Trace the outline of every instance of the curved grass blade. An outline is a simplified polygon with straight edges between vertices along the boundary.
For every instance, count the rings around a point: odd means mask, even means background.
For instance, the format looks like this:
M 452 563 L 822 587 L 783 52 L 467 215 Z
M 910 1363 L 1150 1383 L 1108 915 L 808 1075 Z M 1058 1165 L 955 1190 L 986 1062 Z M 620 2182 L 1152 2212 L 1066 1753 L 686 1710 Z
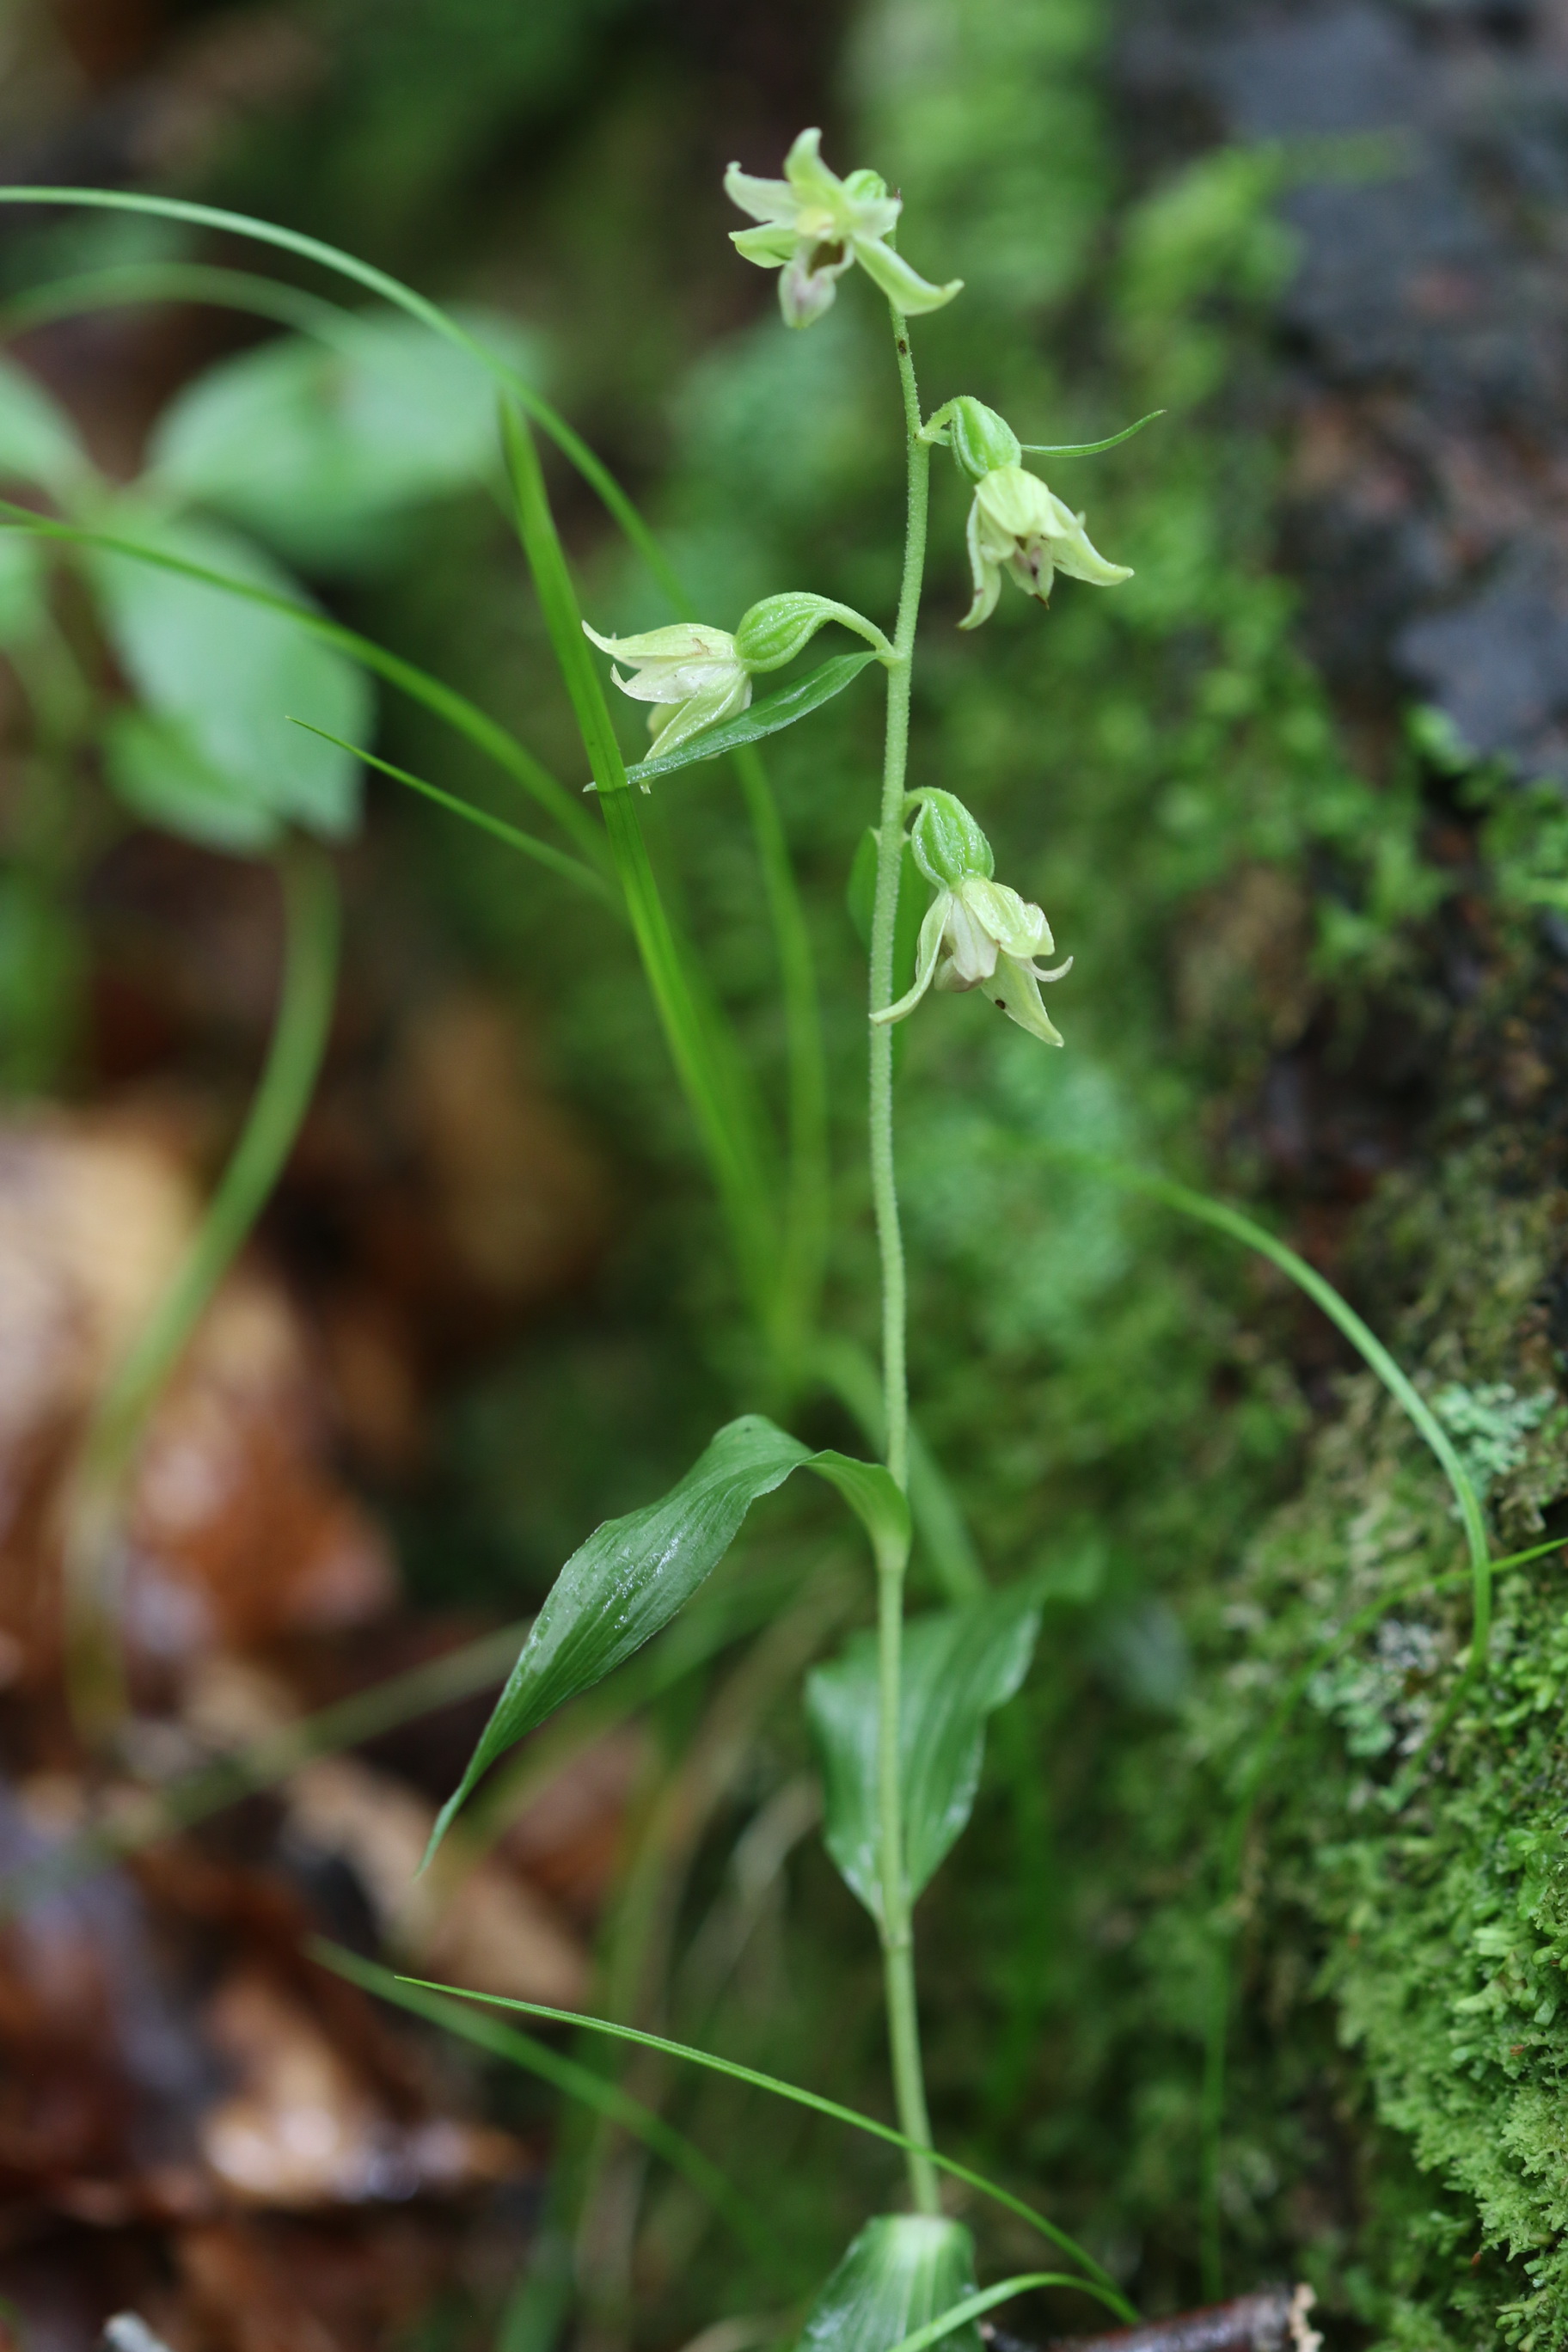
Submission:
M 873 651 L 834 656 L 792 685 L 752 706 L 745 711 L 703 730 L 663 759 L 655 753 L 626 769 L 626 782 L 645 786 L 691 763 L 747 747 L 797 722 L 842 692 L 867 666 L 879 658 Z
M 1097 1156 L 1043 1140 L 1037 1148 L 1129 1190 L 1140 1192 L 1206 1224 L 1267 1256 L 1293 1280 L 1338 1327 L 1399 1404 L 1438 1462 L 1455 1495 L 1470 1556 L 1473 1594 L 1471 1654 L 1438 1728 L 1444 1728 L 1469 1680 L 1484 1666 L 1490 1635 L 1492 1565 L 1480 1498 L 1449 1436 L 1394 1358 L 1332 1285 L 1297 1253 L 1245 1213 L 1177 1182 Z
M 1089 2294 L 1120 2316 L 1126 2315 L 1123 2302 L 1086 2279 L 1058 2273 L 1018 2274 L 964 2298 L 889 2347 L 889 2352 L 925 2352 L 946 2336 L 976 2320 L 1003 2303 L 1028 2290 L 1047 2287 L 1067 2287 Z
M 724 1213 L 744 1294 L 763 1329 L 772 1331 L 777 1287 L 778 1240 L 766 1135 L 752 1072 L 712 998 L 692 954 L 671 923 L 649 856 L 596 666 L 583 629 L 581 611 L 528 423 L 510 403 L 501 403 L 500 419 L 516 525 L 552 645 L 587 756 L 632 928 L 665 1040 L 704 1148 Z
M 422 1989 L 381 1966 L 327 1939 L 313 1938 L 309 1948 L 312 1958 L 358 1987 L 539 2076 L 565 2096 L 587 2105 L 638 2139 L 690 2183 L 759 2263 L 775 2273 L 779 2267 L 779 2241 L 753 2205 L 733 2188 L 724 2171 L 669 2123 L 610 2080 L 531 2035 L 478 2013 L 472 2007 Z
M 1086 444 L 1066 445 L 1019 445 L 1026 453 L 1077 456 L 1100 453 L 1121 444 L 1141 431 L 1149 424 L 1167 413 L 1163 408 L 1149 413 L 1133 424 L 1108 438 Z
M 399 308 L 471 356 L 536 421 L 599 497 L 667 593 L 679 606 L 681 592 L 671 567 L 637 509 L 595 454 L 538 393 L 440 307 L 389 274 L 318 238 L 229 210 L 184 199 L 94 188 L 0 185 L 0 205 L 74 205 L 131 213 L 218 229 L 306 258 L 357 284 Z
M 353 315 L 342 307 L 279 279 L 214 265 L 175 262 L 124 263 L 83 272 L 16 295 L 0 304 L 0 342 L 58 320 L 102 308 L 181 301 L 235 310 L 267 319 L 295 332 L 337 343 L 342 340 L 342 322 Z
M 570 855 L 515 827 L 364 749 L 299 718 L 290 718 L 290 723 L 335 744 L 365 763 L 471 824 L 620 911 L 603 875 Z
M 445 720 L 488 755 L 543 807 L 597 864 L 605 861 L 604 839 L 583 806 L 510 732 L 457 690 L 342 624 L 284 597 L 136 541 L 41 515 L 28 508 L 0 499 L 0 527 L 21 530 L 44 539 L 121 555 L 204 583 L 235 596 L 285 614 L 305 630 L 342 651 Z
M 585 2014 L 462 1988 L 407 1979 L 426 1990 L 513 2010 L 585 2031 L 600 2032 L 716 2072 L 827 2116 L 908 2153 L 922 2154 L 938 2168 L 1013 2213 L 1083 2266 L 1086 2275 L 1100 2284 L 1110 2307 L 1132 2325 L 1139 2319 L 1137 2310 L 1119 2291 L 1102 2266 L 1068 2234 L 1022 2200 L 976 2171 L 931 2147 L 924 2147 L 894 2127 L 816 2093 L 744 2065 L 644 2031 Z

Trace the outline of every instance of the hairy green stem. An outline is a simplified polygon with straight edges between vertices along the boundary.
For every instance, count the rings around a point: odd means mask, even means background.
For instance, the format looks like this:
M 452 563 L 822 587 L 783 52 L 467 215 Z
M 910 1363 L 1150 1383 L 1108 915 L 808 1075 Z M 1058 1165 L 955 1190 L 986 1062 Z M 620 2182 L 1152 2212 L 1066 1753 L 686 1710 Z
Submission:
M 98 1404 L 79 1456 L 68 1508 L 64 1559 L 67 1685 L 73 1714 L 83 1736 L 98 1744 L 111 1738 L 124 1717 L 126 1702 L 115 1574 L 124 1492 L 148 1417 L 216 1290 L 255 1223 L 287 1160 L 313 1092 L 330 1026 L 336 981 L 340 924 L 338 893 L 331 862 L 316 846 L 296 840 L 277 859 L 286 917 L 285 962 L 277 1015 L 266 1066 L 243 1130 L 187 1254 L 110 1381 Z
M 908 1545 L 879 1558 L 879 1789 L 882 1944 L 891 2061 L 899 2116 L 907 2137 L 923 2147 L 931 2143 L 920 2046 L 910 1899 L 904 1857 L 900 1746 L 902 1607 Z M 890 310 L 905 415 L 908 477 L 905 552 L 892 658 L 888 665 L 887 718 L 876 887 L 870 943 L 869 1015 L 877 1014 L 893 1002 L 895 940 L 900 873 L 912 666 L 926 548 L 930 447 L 921 437 L 921 419 L 906 320 Z M 894 1159 L 891 1026 L 870 1019 L 868 1113 L 871 1185 L 881 1274 L 884 1426 L 888 1467 L 901 1490 L 909 1490 L 910 1439 L 906 1342 L 907 1295 Z M 928 2158 L 910 2153 L 910 2187 L 917 2211 L 940 2211 L 936 2174 Z

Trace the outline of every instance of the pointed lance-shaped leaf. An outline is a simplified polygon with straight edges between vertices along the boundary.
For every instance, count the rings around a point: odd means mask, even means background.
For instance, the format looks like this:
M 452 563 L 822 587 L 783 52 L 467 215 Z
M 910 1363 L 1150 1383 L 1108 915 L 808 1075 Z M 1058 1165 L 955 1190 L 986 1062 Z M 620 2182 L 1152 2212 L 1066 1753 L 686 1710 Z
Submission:
M 426 1861 L 480 1777 L 498 1758 L 566 1702 L 615 1670 L 668 1622 L 723 1559 L 754 1502 L 781 1486 L 795 1468 L 808 1467 L 836 1486 L 865 1526 L 878 1557 L 909 1540 L 908 1504 L 886 1468 L 830 1451 L 814 1454 L 763 1416 L 746 1414 L 720 1430 L 692 1468 L 664 1497 L 635 1512 L 602 1524 L 568 1560 L 552 1586 L 459 1784 L 437 1820 Z
M 980 1780 L 986 1717 L 1017 1690 L 1027 1669 L 1038 1630 L 1039 1606 L 1028 1593 L 1003 1592 L 957 1610 L 911 1620 L 905 1628 L 900 1747 L 908 1893 L 911 1901 L 921 1892 L 969 1821 Z M 825 1781 L 826 1843 L 842 1875 L 874 1918 L 881 1916 L 878 1758 L 879 1696 L 876 1639 L 864 1633 L 852 1638 L 838 1659 L 814 1671 L 806 1683 L 806 1706 Z
M 791 686 L 756 702 L 741 714 L 709 727 L 668 755 L 657 751 L 626 770 L 628 782 L 646 785 L 689 763 L 739 749 L 795 723 L 843 691 L 878 655 L 869 651 L 836 656 L 813 669 Z

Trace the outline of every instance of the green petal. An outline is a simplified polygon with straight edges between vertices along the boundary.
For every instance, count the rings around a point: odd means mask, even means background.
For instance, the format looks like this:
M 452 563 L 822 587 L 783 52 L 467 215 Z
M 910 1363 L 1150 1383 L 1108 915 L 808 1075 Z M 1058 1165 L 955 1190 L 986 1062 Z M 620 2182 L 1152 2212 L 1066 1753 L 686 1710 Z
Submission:
M 922 278 L 908 262 L 879 238 L 856 236 L 852 240 L 857 258 L 878 287 L 900 311 L 910 316 L 921 315 L 945 306 L 962 289 L 963 281 L 956 279 L 940 288 Z
M 789 259 L 795 249 L 795 240 L 794 230 L 787 226 L 766 226 L 731 234 L 731 240 L 742 256 L 757 266 L 767 268 L 780 267 Z
M 733 204 L 758 221 L 770 224 L 787 223 L 794 219 L 797 199 L 787 181 L 764 179 L 747 174 L 732 163 L 724 175 L 724 191 Z
M 648 757 L 665 757 L 707 728 L 746 709 L 752 698 L 752 680 L 743 674 L 733 682 L 693 696 L 677 708 L 655 739 Z

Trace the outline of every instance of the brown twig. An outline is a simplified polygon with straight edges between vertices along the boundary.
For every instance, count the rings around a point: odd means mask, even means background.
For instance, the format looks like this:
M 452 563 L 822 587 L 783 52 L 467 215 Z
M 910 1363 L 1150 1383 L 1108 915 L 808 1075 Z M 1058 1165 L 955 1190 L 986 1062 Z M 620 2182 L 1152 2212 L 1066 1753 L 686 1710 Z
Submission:
M 1315 2297 L 1310 2286 L 1271 2286 L 1227 2302 L 1092 2336 L 1054 2339 L 1042 2352 L 1320 2352 L 1322 2337 L 1306 2323 Z M 1040 2349 L 984 2322 L 979 2331 L 991 2352 L 1037 2352 Z

